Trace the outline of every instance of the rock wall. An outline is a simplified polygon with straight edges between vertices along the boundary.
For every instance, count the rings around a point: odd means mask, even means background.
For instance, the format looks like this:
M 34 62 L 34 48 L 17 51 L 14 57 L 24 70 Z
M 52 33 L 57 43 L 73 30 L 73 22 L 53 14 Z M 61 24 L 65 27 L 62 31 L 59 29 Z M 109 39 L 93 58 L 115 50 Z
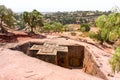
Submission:
M 58 57 L 57 55 L 58 60 L 56 60 L 56 56 L 50 56 L 52 57 L 48 56 L 40 56 L 42 57 L 34 55 L 36 52 L 30 52 L 29 53 L 29 48 L 34 44 L 42 45 L 43 43 L 30 42 L 26 42 L 28 43 L 20 44 L 18 45 L 13 48 L 10 49 L 17 50 L 21 51 L 30 56 L 35 57 L 40 59 L 41 57 L 42 59 L 42 60 L 56 64 L 60 64 L 60 66 L 62 66 L 70 68 L 82 68 L 84 72 L 85 72 L 92 75 L 99 77 L 103 79 L 108 80 L 107 78 L 101 70 L 99 65 L 97 64 L 95 58 L 94 60 L 94 55 L 91 53 L 89 49 L 86 49 L 88 48 L 80 45 L 65 45 L 68 46 L 68 53 L 69 54 L 65 55 L 62 56 L 60 52 L 60 56 L 58 52 Z M 65 56 L 67 57 L 62 57 Z M 32 53 L 33 53 L 32 55 L 31 53 Z
M 58 52 L 57 55 L 57 63 L 59 66 L 68 68 L 68 53 L 64 52 Z
M 70 67 L 79 68 L 81 67 L 81 69 L 83 65 L 84 53 L 84 47 L 79 45 L 70 45 L 72 46 L 68 46 L 68 64 Z
M 25 42 L 27 43 L 22 43 L 17 45 L 14 47 L 13 47 L 9 49 L 21 51 L 26 54 L 30 56 L 34 56 L 31 54 L 30 54 L 29 50 L 34 44 L 38 45 L 42 45 L 44 43 L 32 42 Z
M 19 51 L 15 51 L 7 49 L 0 48 L 0 62 L 1 60 L 0 65 L 0 80 L 91 80 L 89 79 L 96 80 L 102 80 L 99 78 L 97 78 L 93 76 L 86 74 L 83 72 L 79 70 L 79 72 L 77 71 L 76 73 L 73 69 L 73 71 L 69 69 L 61 68 L 63 67 L 56 66 L 52 64 L 47 63 L 43 61 L 39 60 L 38 59 L 27 56 L 23 53 Z
M 96 61 L 94 59 L 94 55 L 92 55 L 92 53 L 86 48 L 84 48 L 84 54 L 83 67 L 83 71 L 89 74 L 99 77 L 103 79 L 108 80 L 106 76 L 104 74 L 100 69 L 99 65 L 97 65 Z
M 39 59 L 53 64 L 57 64 L 57 56 L 53 55 L 36 55 L 35 57 Z

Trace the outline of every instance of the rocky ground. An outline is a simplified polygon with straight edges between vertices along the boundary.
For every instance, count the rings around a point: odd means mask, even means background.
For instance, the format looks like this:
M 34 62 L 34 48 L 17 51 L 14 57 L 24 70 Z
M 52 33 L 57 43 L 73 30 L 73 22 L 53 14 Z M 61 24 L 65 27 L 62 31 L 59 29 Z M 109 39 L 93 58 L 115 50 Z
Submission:
M 43 61 L 39 60 L 38 59 L 27 56 L 22 53 L 17 51 L 13 51 L 6 49 L 0 49 L 0 62 L 1 60 L 0 65 L 0 80 L 102 80 L 102 79 L 92 76 L 82 72 L 81 70 L 80 70 L 75 69 L 77 70 L 66 69 L 58 66 L 52 65 L 54 64 L 47 63 Z
M 16 36 L 12 37 L 11 40 L 7 40 L 3 38 L 0 38 L 2 48 L 1 46 L 0 51 L 0 80 L 102 80 L 102 79 L 85 73 L 81 70 L 77 69 L 71 70 L 73 69 L 68 69 L 64 68 L 39 60 L 38 59 L 27 56 L 21 52 L 17 51 L 13 51 L 8 49 L 4 49 L 13 44 L 20 43 L 20 42 L 37 40 L 42 41 L 49 41 L 61 43 L 66 43 L 64 40 L 67 40 L 68 45 L 69 44 L 71 44 L 73 42 L 87 46 L 89 46 L 90 50 L 96 51 L 95 52 L 97 57 L 99 54 L 99 58 L 97 58 L 98 62 L 100 62 L 104 65 L 100 68 L 103 70 L 104 70 L 105 75 L 109 77 L 108 79 L 111 80 L 120 80 L 119 74 L 116 74 L 112 77 L 107 75 L 112 73 L 108 61 L 111 56 L 111 55 L 114 51 L 110 48 L 99 48 L 94 45 L 90 46 L 92 45 L 88 43 L 86 42 L 94 43 L 92 40 L 87 39 L 87 41 L 85 40 L 81 40 L 77 37 L 80 35 L 75 36 L 71 36 L 69 33 L 65 33 L 57 34 L 59 33 L 46 34 L 36 35 L 38 36 L 33 35 L 29 36 L 25 33 L 23 32 L 16 31 L 14 32 L 13 33 L 18 36 Z M 12 40 L 13 38 L 15 40 Z M 20 34 L 22 33 L 22 35 Z M 5 47 L 6 45 L 7 47 Z M 14 42 L 16 43 L 13 43 Z

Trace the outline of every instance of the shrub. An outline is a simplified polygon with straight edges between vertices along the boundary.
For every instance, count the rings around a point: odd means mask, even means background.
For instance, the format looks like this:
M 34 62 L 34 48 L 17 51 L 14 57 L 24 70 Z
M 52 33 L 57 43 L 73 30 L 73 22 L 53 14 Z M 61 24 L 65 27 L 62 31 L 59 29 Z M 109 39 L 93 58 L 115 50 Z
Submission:
M 76 36 L 76 32 L 72 31 L 71 34 L 72 36 Z
M 52 26 L 52 30 L 55 32 L 62 32 L 63 30 L 63 25 L 62 24 L 58 22 L 54 22 L 51 26 Z
M 109 39 L 109 30 L 108 30 L 105 28 L 101 28 L 101 30 L 99 30 L 99 31 L 96 38 L 99 40 L 103 43 L 104 41 L 108 41 Z
M 111 31 L 109 34 L 109 41 L 113 41 L 117 40 L 119 35 L 118 35 L 116 31 Z
M 114 53 L 112 58 L 111 58 L 109 62 L 112 68 L 112 70 L 115 74 L 116 70 L 118 72 L 120 72 L 120 46 L 116 48 L 115 53 Z
M 81 24 L 80 29 L 82 32 L 86 32 L 90 31 L 90 27 L 89 24 Z
M 92 38 L 96 38 L 97 36 L 97 34 L 93 32 L 89 32 L 89 37 Z
M 41 31 L 44 32 L 48 32 L 48 33 L 52 31 L 53 32 L 60 32 L 64 31 L 63 25 L 60 23 L 55 22 L 50 24 L 48 23 L 44 24 L 44 26 Z
M 48 32 L 48 33 L 52 30 L 52 26 L 49 24 L 45 24 L 42 29 L 41 31 L 44 32 Z
M 102 15 L 98 17 L 95 21 L 95 25 L 98 27 L 104 27 L 107 19 L 107 16 L 106 15 Z

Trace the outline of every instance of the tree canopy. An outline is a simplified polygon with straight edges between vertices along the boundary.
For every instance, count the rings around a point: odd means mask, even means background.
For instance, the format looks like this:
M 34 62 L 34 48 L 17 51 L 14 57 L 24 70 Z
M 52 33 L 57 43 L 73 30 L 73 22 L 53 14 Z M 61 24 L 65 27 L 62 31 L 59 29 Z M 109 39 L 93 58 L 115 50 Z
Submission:
M 100 29 L 98 33 L 98 39 L 102 41 L 102 42 L 107 41 L 113 41 L 119 38 L 120 38 L 120 13 L 110 13 L 112 14 L 107 15 L 109 16 L 103 15 L 97 18 L 95 22 L 96 24 L 96 26 L 100 27 Z
M 62 32 L 64 29 L 63 25 L 61 23 L 57 22 L 52 22 L 54 23 L 49 24 L 51 23 L 46 23 L 42 29 L 43 32 L 49 32 L 47 33 L 52 32 Z
M 24 25 L 29 26 L 31 28 L 31 32 L 35 32 L 33 30 L 34 28 L 43 26 L 43 18 L 41 13 L 36 10 L 31 11 L 33 12 L 24 12 L 22 15 L 24 23 Z
M 110 62 L 112 69 L 115 74 L 116 70 L 118 72 L 120 72 L 120 46 L 116 48 L 115 51 L 115 52 L 109 62 Z
M 7 8 L 3 5 L 0 5 L 0 25 L 1 31 L 2 33 L 7 32 L 3 26 L 3 24 L 7 25 L 7 27 L 13 27 L 14 26 L 15 18 L 13 16 L 14 14 L 12 10 Z
M 62 12 L 48 13 L 44 15 L 44 19 L 47 20 L 51 21 L 58 22 L 62 23 L 63 25 L 68 24 L 81 24 L 85 23 L 94 22 L 95 17 L 97 17 L 103 14 L 104 14 L 108 15 L 110 12 L 111 11 L 107 12 L 95 11 L 75 11 L 73 12 Z

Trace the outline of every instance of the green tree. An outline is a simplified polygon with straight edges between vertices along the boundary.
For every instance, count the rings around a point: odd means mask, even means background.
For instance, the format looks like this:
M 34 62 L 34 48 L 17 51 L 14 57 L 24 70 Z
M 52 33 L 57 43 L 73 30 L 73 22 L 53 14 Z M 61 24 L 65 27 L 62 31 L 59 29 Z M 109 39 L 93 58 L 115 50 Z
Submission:
M 41 13 L 36 10 L 31 11 L 33 12 L 25 12 L 22 14 L 23 18 L 24 24 L 30 27 L 31 28 L 31 32 L 34 33 L 33 29 L 39 26 L 40 27 L 44 26 L 43 25 L 43 18 Z
M 86 32 L 90 31 L 90 25 L 88 24 L 83 23 L 85 24 L 81 24 L 80 29 L 82 32 Z
M 116 48 L 115 53 L 114 53 L 112 58 L 111 58 L 109 62 L 111 66 L 114 73 L 117 71 L 118 72 L 120 72 L 120 46 Z
M 54 32 L 62 32 L 63 30 L 63 25 L 62 24 L 58 22 L 54 22 L 52 25 L 52 28 Z
M 120 38 L 120 13 L 110 13 L 112 14 L 107 15 L 109 16 L 103 15 L 97 18 L 95 22 L 96 26 L 100 28 L 100 29 L 98 33 L 97 37 L 101 42 L 108 41 L 106 42 L 111 42 L 112 40 L 112 42 L 119 38 Z
M 105 15 L 101 15 L 103 16 L 99 16 L 95 21 L 95 25 L 98 27 L 104 27 L 105 23 L 107 19 L 107 16 Z
M 108 41 L 109 37 L 109 30 L 107 30 L 107 29 L 103 27 L 103 28 L 100 29 L 96 37 L 97 39 L 101 41 L 101 45 L 104 41 Z
M 7 32 L 7 31 L 4 26 L 3 24 L 6 24 L 8 28 L 9 27 L 13 27 L 15 22 L 15 18 L 12 16 L 14 15 L 11 9 L 6 8 L 4 5 L 0 5 L 0 24 L 1 32 L 3 33 Z
M 49 34 L 50 31 L 55 32 L 62 32 L 64 29 L 63 25 L 61 23 L 57 22 L 53 22 L 51 23 L 46 23 L 42 29 L 43 32 L 48 32 Z
M 42 32 L 46 32 L 49 33 L 52 29 L 52 25 L 50 24 L 45 24 L 43 28 L 42 27 Z

